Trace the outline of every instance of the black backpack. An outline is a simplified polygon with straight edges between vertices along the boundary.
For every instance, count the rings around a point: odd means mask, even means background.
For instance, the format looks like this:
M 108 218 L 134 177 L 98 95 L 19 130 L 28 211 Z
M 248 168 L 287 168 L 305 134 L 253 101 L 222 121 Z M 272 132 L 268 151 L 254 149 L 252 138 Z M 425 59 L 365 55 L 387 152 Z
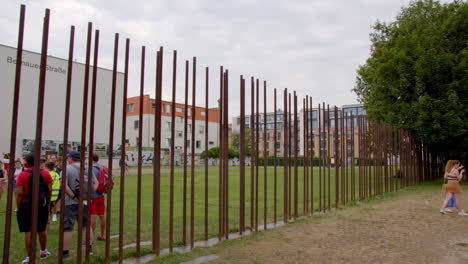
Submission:
M 49 189 L 48 185 L 41 174 L 40 175 L 39 190 L 39 194 L 38 199 L 39 197 L 38 204 L 40 206 L 45 206 L 48 204 L 49 200 Z M 29 173 L 30 173 L 28 185 L 28 194 L 27 203 L 32 204 L 33 198 L 32 192 L 33 188 L 33 183 L 32 185 L 33 179 L 33 172 L 28 169 L 24 170 Z

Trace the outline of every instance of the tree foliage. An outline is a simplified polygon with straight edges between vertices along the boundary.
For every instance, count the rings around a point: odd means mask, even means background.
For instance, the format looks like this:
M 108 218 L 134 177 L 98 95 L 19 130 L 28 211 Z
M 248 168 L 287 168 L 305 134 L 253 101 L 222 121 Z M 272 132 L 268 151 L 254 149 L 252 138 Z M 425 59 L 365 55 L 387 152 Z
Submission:
M 245 129 L 245 136 L 244 134 L 245 141 L 244 139 L 245 145 L 245 155 L 249 158 L 251 154 L 250 137 L 250 129 Z M 232 147 L 234 150 L 239 152 L 240 150 L 240 134 L 238 133 L 232 135 Z
M 468 67 L 467 63 L 468 53 L 468 4 L 460 1 L 444 4 L 435 1 L 426 0 L 411 2 L 408 7 L 402 9 L 394 22 L 388 23 L 377 22 L 374 26 L 371 35 L 371 54 L 364 65 L 360 66 L 354 90 L 363 104 L 370 119 L 382 121 L 411 132 L 424 147 L 444 153 L 453 158 L 467 159 L 468 138 L 466 137 L 468 125 Z
M 218 159 L 220 154 L 220 148 L 218 147 L 214 147 L 208 150 L 208 158 L 214 159 Z M 228 159 L 239 158 L 239 152 L 231 148 L 228 151 Z M 200 158 L 203 159 L 204 159 L 206 154 L 204 150 L 201 154 Z

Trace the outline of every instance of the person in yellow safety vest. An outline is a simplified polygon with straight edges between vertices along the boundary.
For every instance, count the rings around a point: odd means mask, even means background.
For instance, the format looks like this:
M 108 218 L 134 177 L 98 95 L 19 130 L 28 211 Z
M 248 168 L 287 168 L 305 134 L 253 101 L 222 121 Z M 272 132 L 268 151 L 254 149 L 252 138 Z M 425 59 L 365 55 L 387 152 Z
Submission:
M 51 176 L 53 180 L 52 187 L 52 193 L 50 203 L 50 215 L 52 216 L 52 220 L 53 222 L 57 221 L 57 209 L 60 208 L 60 189 L 61 185 L 60 176 L 55 170 L 55 162 L 50 161 L 46 162 L 45 167 L 47 169 Z

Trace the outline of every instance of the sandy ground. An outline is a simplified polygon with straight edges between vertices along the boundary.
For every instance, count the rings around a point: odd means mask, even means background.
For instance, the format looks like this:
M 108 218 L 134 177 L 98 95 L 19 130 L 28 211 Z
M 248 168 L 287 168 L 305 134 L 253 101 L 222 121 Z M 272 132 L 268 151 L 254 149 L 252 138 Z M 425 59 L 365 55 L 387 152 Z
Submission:
M 226 247 L 215 248 L 213 253 L 221 258 L 208 263 L 392 263 L 468 263 L 468 216 L 458 216 L 456 212 L 445 216 L 438 213 L 441 200 L 440 191 L 436 188 L 432 187 L 416 191 L 406 190 L 396 195 L 340 210 L 330 212 L 323 216 L 309 218 L 274 230 L 257 234 L 252 237 L 239 240 Z M 468 200 L 465 195 L 463 199 L 464 205 L 468 209 Z

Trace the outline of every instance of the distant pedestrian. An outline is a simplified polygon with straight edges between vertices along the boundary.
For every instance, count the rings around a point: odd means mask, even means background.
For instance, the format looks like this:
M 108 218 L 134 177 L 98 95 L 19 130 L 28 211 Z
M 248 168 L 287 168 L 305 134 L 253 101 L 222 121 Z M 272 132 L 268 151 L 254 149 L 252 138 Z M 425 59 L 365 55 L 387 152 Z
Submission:
M 96 237 L 98 241 L 104 241 L 105 239 L 106 220 L 105 217 L 105 198 L 104 194 L 99 192 L 95 191 L 91 203 L 91 227 L 94 233 L 96 228 L 96 218 L 99 217 L 100 223 L 100 236 Z M 93 151 L 93 173 L 96 179 L 99 180 L 99 176 L 101 172 L 101 169 L 106 169 L 101 165 L 99 163 L 99 157 L 97 153 Z
M 444 178 L 449 182 L 445 185 L 445 189 L 448 194 L 442 205 L 440 212 L 442 214 L 446 214 L 445 209 L 454 195 L 456 199 L 456 206 L 458 210 L 458 215 L 463 216 L 468 216 L 468 214 L 464 212 L 462 208 L 461 201 L 461 196 L 462 190 L 459 182 L 460 182 L 465 172 L 463 165 L 462 166 L 458 160 L 449 160 L 446 165 Z
M 52 192 L 50 206 L 50 212 L 49 212 L 52 217 L 52 222 L 58 221 L 57 220 L 57 209 L 60 205 L 60 199 L 59 201 L 60 195 L 61 178 L 60 175 L 54 170 L 55 168 L 55 162 L 49 161 L 47 162 L 46 162 L 45 166 L 47 170 L 50 174 L 53 180 L 52 187 Z
M 8 178 L 8 174 L 4 167 L 3 161 L 1 159 L 0 161 L 0 200 L 1 200 L 3 192 L 7 190 Z
M 128 167 L 127 160 L 124 158 L 126 157 L 122 157 L 119 162 L 119 165 L 121 169 L 123 168 L 125 172 L 125 175 L 129 175 L 130 173 Z
M 53 180 L 49 173 L 45 170 L 40 170 L 39 195 L 38 197 L 33 197 L 32 192 L 32 186 L 33 167 L 35 162 L 33 154 L 30 154 L 25 157 L 25 170 L 18 176 L 17 183 L 16 197 L 17 209 L 17 220 L 20 232 L 25 232 L 25 243 L 27 253 L 30 249 L 30 244 L 32 239 L 30 232 L 32 215 L 32 205 L 33 199 L 38 199 L 38 207 L 37 232 L 41 248 L 40 254 L 40 258 L 44 259 L 50 256 L 52 254 L 46 249 L 47 242 L 46 225 L 48 221 L 49 205 L 52 189 L 52 184 Z M 22 262 L 22 264 L 29 264 L 29 257 L 27 257 Z

